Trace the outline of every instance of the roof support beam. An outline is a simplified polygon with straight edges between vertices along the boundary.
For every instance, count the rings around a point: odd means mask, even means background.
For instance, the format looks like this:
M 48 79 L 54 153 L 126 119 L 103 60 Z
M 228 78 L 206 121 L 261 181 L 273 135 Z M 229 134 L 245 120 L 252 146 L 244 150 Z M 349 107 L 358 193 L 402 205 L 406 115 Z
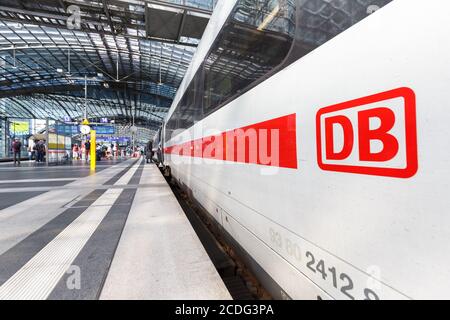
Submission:
M 21 107 L 28 113 L 30 114 L 31 118 L 35 119 L 37 118 L 35 114 L 32 112 L 18 100 L 14 98 L 10 98 L 11 100 L 12 101 L 17 104 Z
M 180 43 L 180 41 L 183 31 L 184 26 L 186 19 L 186 17 L 187 13 L 185 9 L 183 12 L 183 14 L 182 19 L 180 25 L 177 36 L 177 38 L 176 42 L 179 43 Z
M 13 22 L 15 23 L 30 24 L 61 29 L 70 30 L 67 26 L 67 20 L 70 16 L 59 15 L 32 11 L 15 8 L 0 6 L 0 12 L 2 11 L 11 15 L 12 17 L 1 16 L 1 20 Z M 106 35 L 115 36 L 114 28 L 110 31 L 105 30 L 105 27 L 110 27 L 106 21 L 104 23 L 92 20 L 81 19 L 81 30 L 79 31 L 90 33 L 96 33 L 100 35 Z M 127 25 L 123 27 L 137 30 L 137 35 L 126 33 L 120 34 L 121 37 L 133 39 L 146 39 L 158 41 L 166 43 L 176 43 L 172 40 L 168 39 L 162 39 L 154 37 L 147 37 L 145 34 L 145 30 L 144 26 L 138 28 L 134 25 Z M 24 19 L 17 16 L 17 13 L 26 16 L 37 17 L 41 18 L 40 21 L 33 19 Z M 177 44 L 192 47 L 197 47 L 196 43 L 180 42 Z M 42 20 L 43 18 L 57 20 L 63 22 L 63 23 L 56 24 Z M 92 28 L 88 28 L 87 25 L 92 26 Z M 143 35 L 139 35 L 140 32 Z

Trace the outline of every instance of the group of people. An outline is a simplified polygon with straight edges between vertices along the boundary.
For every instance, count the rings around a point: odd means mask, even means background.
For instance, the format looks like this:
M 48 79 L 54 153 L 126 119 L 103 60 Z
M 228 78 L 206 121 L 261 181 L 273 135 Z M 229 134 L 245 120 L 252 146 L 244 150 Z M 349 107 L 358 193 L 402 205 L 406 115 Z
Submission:
M 98 160 L 105 158 L 110 159 L 115 158 L 122 157 L 126 156 L 126 150 L 121 148 L 116 144 L 103 144 L 97 143 L 95 147 L 96 151 L 96 156 Z M 88 162 L 90 158 L 90 150 L 91 146 L 90 141 L 86 141 L 85 143 L 80 145 L 78 144 L 73 144 L 72 149 L 72 156 L 74 160 L 79 160 L 83 159 L 83 154 L 85 155 L 84 158 Z
M 72 156 L 74 160 L 77 160 L 82 159 L 82 149 L 78 144 L 74 144 L 72 150 Z
M 28 152 L 28 157 L 30 161 L 34 159 L 38 162 L 44 162 L 44 159 L 46 151 L 45 142 L 42 140 L 35 140 L 34 143 L 29 145 L 27 150 Z M 21 157 L 22 143 L 19 138 L 15 138 L 12 143 L 11 148 L 13 155 L 14 165 L 18 164 L 19 166 L 21 163 Z
M 83 159 L 83 153 L 84 155 L 84 159 L 87 160 L 89 159 L 90 149 L 90 143 L 91 142 L 87 141 L 85 143 L 80 145 L 78 144 L 73 144 L 72 149 L 72 158 L 75 160 L 79 160 Z
M 112 150 L 111 146 L 107 145 L 102 145 L 98 143 L 96 146 L 96 157 L 97 161 L 99 161 L 104 158 L 109 159 L 113 158 L 112 157 Z
M 98 144 L 96 146 L 96 154 L 97 160 L 104 158 L 110 159 L 119 157 L 145 155 L 147 163 L 151 162 L 154 155 L 153 148 L 153 141 L 149 141 L 145 147 L 135 147 L 134 150 L 130 147 L 124 148 L 119 148 L 117 144 L 104 145 Z M 44 140 L 35 140 L 34 143 L 28 146 L 28 155 L 30 161 L 34 159 L 38 162 L 45 162 L 46 146 Z M 73 144 L 72 149 L 72 158 L 75 160 L 83 159 L 83 153 L 85 161 L 89 161 L 90 157 L 90 141 L 87 141 L 83 144 Z M 22 147 L 22 143 L 19 138 L 14 138 L 11 148 L 14 156 L 14 164 L 20 164 L 21 153 Z
M 38 140 L 40 141 L 34 141 L 34 145 L 32 146 L 31 147 L 31 156 L 30 153 L 30 146 L 29 149 L 29 157 L 31 161 L 34 157 L 36 161 L 37 162 L 42 162 L 46 161 L 44 159 L 46 151 L 46 149 L 45 142 L 42 140 Z

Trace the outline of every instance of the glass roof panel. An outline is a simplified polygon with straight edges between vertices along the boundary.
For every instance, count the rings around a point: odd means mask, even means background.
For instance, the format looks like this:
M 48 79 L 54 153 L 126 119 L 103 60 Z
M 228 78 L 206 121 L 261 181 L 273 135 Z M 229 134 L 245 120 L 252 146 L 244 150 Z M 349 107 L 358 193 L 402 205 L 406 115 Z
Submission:
M 145 37 L 145 2 L 132 0 L 77 0 L 76 4 L 81 8 L 81 19 L 80 29 L 72 29 L 68 27 L 66 8 L 74 0 L 47 1 L 2 0 L 0 11 L 0 105 L 4 106 L 1 116 L 45 118 L 60 118 L 65 116 L 78 117 L 86 101 L 91 117 L 111 116 L 129 121 L 133 114 L 153 124 L 158 124 L 168 110 L 196 49 L 199 39 L 179 39 L 179 43 Z M 168 3 L 211 11 L 217 0 L 155 0 L 161 3 Z M 85 84 L 87 84 L 87 95 L 85 100 Z

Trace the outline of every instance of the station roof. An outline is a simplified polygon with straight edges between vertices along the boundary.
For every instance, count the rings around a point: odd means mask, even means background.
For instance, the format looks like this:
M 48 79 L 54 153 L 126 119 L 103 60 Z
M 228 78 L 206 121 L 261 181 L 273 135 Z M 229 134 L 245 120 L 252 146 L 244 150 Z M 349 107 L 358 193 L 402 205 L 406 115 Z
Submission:
M 0 0 L 0 116 L 41 119 L 47 117 L 58 119 L 68 116 L 78 118 L 82 116 L 85 103 L 90 117 L 111 117 L 126 123 L 134 116 L 138 124 L 157 128 L 167 112 L 188 67 L 217 0 L 71 0 Z M 87 88 L 87 99 L 85 99 L 85 83 Z

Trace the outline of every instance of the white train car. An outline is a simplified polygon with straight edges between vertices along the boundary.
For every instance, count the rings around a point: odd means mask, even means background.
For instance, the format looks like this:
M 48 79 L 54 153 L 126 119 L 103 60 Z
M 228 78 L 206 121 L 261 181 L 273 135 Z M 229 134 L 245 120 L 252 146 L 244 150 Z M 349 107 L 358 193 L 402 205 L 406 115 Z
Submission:
M 219 2 L 163 127 L 164 164 L 176 180 L 189 189 L 196 201 L 210 214 L 245 255 L 257 275 L 276 298 L 297 299 L 422 299 L 450 298 L 450 250 L 450 216 L 447 212 L 450 202 L 450 151 L 449 126 L 450 46 L 449 1 L 385 0 L 225 0 Z

